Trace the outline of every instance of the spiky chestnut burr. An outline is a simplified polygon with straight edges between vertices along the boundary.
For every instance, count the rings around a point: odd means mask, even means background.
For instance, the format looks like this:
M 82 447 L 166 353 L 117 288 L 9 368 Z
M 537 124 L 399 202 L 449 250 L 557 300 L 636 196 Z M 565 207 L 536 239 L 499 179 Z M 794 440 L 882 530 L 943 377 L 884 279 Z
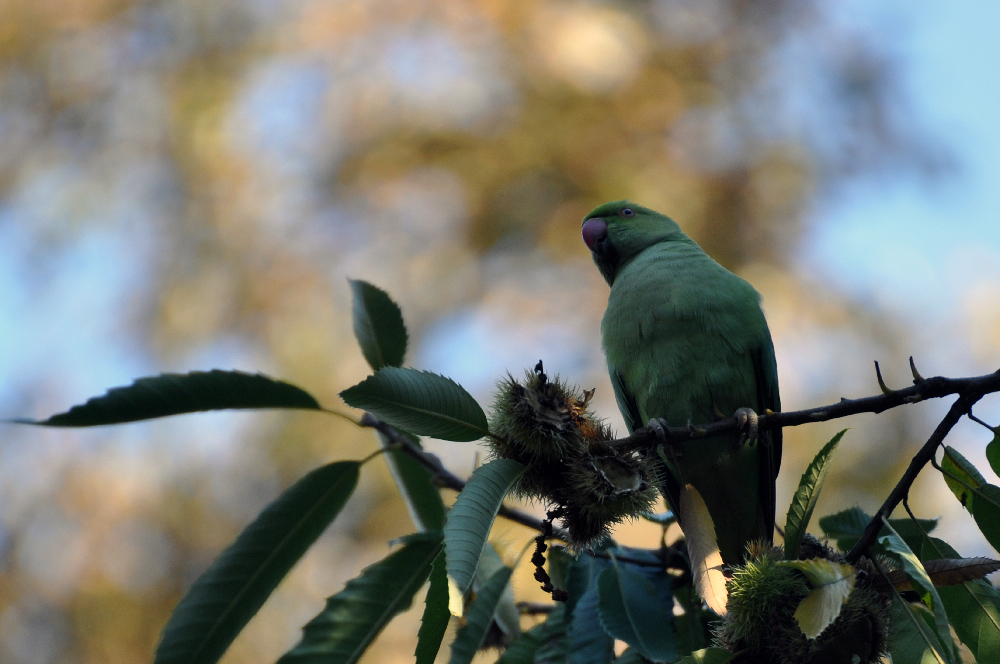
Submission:
M 526 371 L 524 384 L 520 383 L 509 375 L 499 383 L 490 420 L 490 431 L 495 435 L 489 440 L 495 456 L 516 460 L 528 467 L 515 487 L 515 492 L 524 497 L 546 500 L 551 498 L 555 485 L 559 485 L 565 461 L 586 452 L 585 435 L 601 425 L 589 412 L 587 405 L 592 392 L 581 394 L 558 379 L 550 380 L 544 372 L 541 360 L 533 370 Z
M 549 380 L 540 361 L 532 371 L 528 371 L 523 385 L 509 376 L 500 383 L 495 399 L 491 424 L 493 453 L 497 456 L 514 459 L 528 466 L 515 488 L 515 493 L 556 506 L 570 535 L 570 543 L 576 546 L 592 546 L 607 536 L 611 526 L 650 510 L 657 493 L 650 481 L 648 462 L 631 452 L 619 452 L 607 444 L 614 439 L 612 430 L 589 411 L 588 404 L 593 392 L 580 392 L 557 379 Z
M 735 568 L 732 580 L 727 584 L 729 589 L 728 614 L 715 635 L 715 644 L 732 652 L 745 651 L 734 663 L 775 664 L 835 664 L 844 663 L 875 664 L 887 652 L 890 595 L 879 587 L 877 571 L 869 560 L 863 558 L 856 566 L 858 580 L 836 620 L 815 639 L 807 639 L 793 616 L 798 605 L 811 591 L 810 585 L 797 570 L 777 564 L 784 556 L 780 547 L 752 546 L 746 565 Z M 845 562 L 843 556 L 807 535 L 800 548 L 801 559 L 821 558 L 840 563 Z
M 607 536 L 612 526 L 650 511 L 658 493 L 650 482 L 646 460 L 629 453 L 618 453 L 604 445 L 595 444 L 590 447 L 602 449 L 603 453 L 594 454 L 589 452 L 568 462 L 566 468 L 566 488 L 559 501 L 564 507 L 563 520 L 572 537 L 575 546 L 591 546 L 597 544 Z M 612 439 L 610 432 L 605 432 L 601 440 L 590 442 L 603 443 Z

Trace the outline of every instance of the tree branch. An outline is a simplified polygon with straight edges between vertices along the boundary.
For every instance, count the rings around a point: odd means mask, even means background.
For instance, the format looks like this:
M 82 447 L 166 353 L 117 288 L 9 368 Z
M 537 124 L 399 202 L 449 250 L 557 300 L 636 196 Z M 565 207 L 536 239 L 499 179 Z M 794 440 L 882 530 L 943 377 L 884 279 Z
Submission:
M 537 602 L 520 601 L 516 603 L 516 605 L 521 615 L 545 615 L 549 614 L 555 609 L 556 605 L 555 603 L 543 603 Z
M 797 411 L 765 414 L 759 416 L 758 429 L 763 430 L 831 420 L 860 413 L 880 413 L 891 408 L 955 394 L 985 394 L 1000 391 L 1000 371 L 982 376 L 963 378 L 934 377 L 923 379 L 915 372 L 914 386 L 898 390 L 888 390 L 879 395 L 850 400 L 844 398 L 839 403 Z M 691 439 L 738 432 L 740 428 L 735 418 L 727 418 L 707 424 L 681 427 L 665 427 L 666 442 L 678 442 Z M 652 447 L 664 441 L 656 431 L 646 426 L 635 430 L 630 436 L 614 441 L 610 445 L 627 449 L 642 449 Z
M 934 456 L 941 443 L 957 422 L 965 415 L 969 413 L 974 404 L 982 398 L 983 392 L 973 391 L 962 394 L 955 402 L 924 445 L 913 458 L 903 475 L 886 500 L 872 518 L 859 540 L 846 556 L 846 561 L 854 565 L 875 541 L 883 525 L 883 517 L 888 516 L 907 495 L 912 483 L 923 468 Z
M 359 421 L 362 426 L 373 428 L 388 438 L 392 444 L 414 459 L 430 472 L 439 486 L 459 492 L 465 487 L 465 481 L 447 470 L 436 456 L 414 445 L 412 441 L 396 429 L 366 412 Z M 542 520 L 523 511 L 501 505 L 498 515 L 509 520 L 540 532 L 546 531 Z M 560 529 L 554 527 L 552 533 L 556 539 L 565 541 L 569 534 Z

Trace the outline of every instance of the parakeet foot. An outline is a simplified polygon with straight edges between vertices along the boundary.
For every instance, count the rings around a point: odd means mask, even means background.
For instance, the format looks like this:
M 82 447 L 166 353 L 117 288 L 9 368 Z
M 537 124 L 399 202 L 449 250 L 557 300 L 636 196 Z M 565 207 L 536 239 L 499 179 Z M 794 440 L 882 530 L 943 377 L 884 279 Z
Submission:
M 666 448 L 676 452 L 672 447 L 667 437 L 668 422 L 662 418 L 651 418 L 647 423 L 646 427 L 654 432 L 659 443 L 658 447 L 661 451 Z
M 669 442 L 667 438 L 667 430 L 669 426 L 666 420 L 662 418 L 652 418 L 648 421 L 646 426 L 654 432 L 659 442 L 665 444 Z
M 737 422 L 741 433 L 740 440 L 740 444 L 748 443 L 753 444 L 758 440 L 758 415 L 752 408 L 739 408 L 733 415 Z

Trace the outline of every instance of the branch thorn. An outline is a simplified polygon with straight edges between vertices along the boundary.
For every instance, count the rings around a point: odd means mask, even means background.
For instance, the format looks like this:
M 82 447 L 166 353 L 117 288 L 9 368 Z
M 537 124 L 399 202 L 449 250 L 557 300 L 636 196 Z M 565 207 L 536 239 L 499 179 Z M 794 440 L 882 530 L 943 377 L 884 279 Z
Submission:
M 875 361 L 875 366 L 878 384 L 883 394 L 889 396 L 895 392 L 888 387 L 884 381 L 880 371 L 880 367 L 878 361 Z
M 913 379 L 914 384 L 917 384 L 925 380 L 919 372 L 916 367 L 912 356 L 909 356 L 909 363 Z

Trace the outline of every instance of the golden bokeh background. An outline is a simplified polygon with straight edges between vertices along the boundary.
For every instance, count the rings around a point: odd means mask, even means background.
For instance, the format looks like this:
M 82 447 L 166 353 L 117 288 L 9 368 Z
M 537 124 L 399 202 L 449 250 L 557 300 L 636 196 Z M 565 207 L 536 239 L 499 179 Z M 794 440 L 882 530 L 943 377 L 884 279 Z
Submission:
M 907 356 L 929 346 L 968 349 L 921 368 L 927 374 L 964 375 L 995 370 L 1000 356 L 1000 287 L 984 281 L 969 293 L 961 338 L 933 339 L 874 304 L 838 292 L 794 259 L 821 206 L 858 178 L 936 180 L 951 167 L 947 148 L 908 103 L 899 83 L 899 63 L 880 40 L 833 19 L 822 0 L 641 0 L 622 2 L 463 0 L 8 0 L 0 4 L 0 240 L 4 245 L 0 281 L 9 326 L 1 404 L 11 416 L 45 417 L 141 375 L 212 368 L 258 370 L 305 387 L 327 406 L 345 409 L 336 394 L 369 373 L 352 335 L 348 277 L 370 280 L 397 299 L 410 330 L 409 365 L 450 375 L 488 405 L 495 380 L 544 360 L 548 371 L 597 392 L 597 410 L 622 429 L 601 356 L 598 327 L 608 292 L 579 235 L 583 215 L 598 203 L 625 197 L 669 214 L 715 258 L 760 289 L 775 341 L 786 411 L 878 392 L 870 362 L 880 358 L 889 384 L 908 385 Z M 4 427 L 0 456 L 0 662 L 148 662 L 160 629 L 187 586 L 258 511 L 305 471 L 336 458 L 362 458 L 377 448 L 372 433 L 328 416 L 308 413 L 224 413 L 81 431 Z M 298 640 L 299 630 L 341 586 L 413 528 L 382 461 L 366 465 L 360 487 L 336 522 L 290 575 L 225 656 L 226 664 L 272 662 Z M 787 430 L 779 494 L 779 524 L 797 479 L 819 447 L 838 429 L 850 425 L 819 513 L 857 505 L 873 512 L 947 403 Z M 935 477 L 924 477 L 911 500 L 924 517 L 948 513 L 969 554 L 989 550 Z M 411 662 L 420 606 L 389 626 L 363 661 Z M 472 472 L 480 446 L 427 442 L 459 476 Z M 506 555 L 517 553 L 530 532 L 502 523 L 494 533 Z M 656 528 L 639 524 L 618 529 L 627 544 L 656 547 Z M 525 574 L 517 583 L 521 598 L 541 598 Z M 984 432 L 969 428 L 968 439 L 985 443 Z

